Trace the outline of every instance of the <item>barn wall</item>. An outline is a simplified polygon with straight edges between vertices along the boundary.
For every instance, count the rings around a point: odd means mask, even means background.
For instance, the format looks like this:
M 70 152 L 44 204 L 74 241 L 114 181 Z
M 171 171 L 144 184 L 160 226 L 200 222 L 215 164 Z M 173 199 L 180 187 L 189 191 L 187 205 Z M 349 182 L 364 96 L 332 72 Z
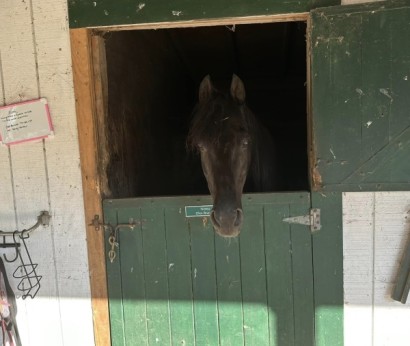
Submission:
M 34 299 L 18 299 L 18 325 L 24 345 L 94 345 L 84 218 L 81 181 L 72 76 L 66 1 L 37 0 L 33 1 L 0 1 L 0 105 L 32 99 L 42 96 L 48 99 L 55 128 L 55 138 L 35 143 L 0 148 L 0 229 L 4 231 L 27 228 L 34 224 L 40 210 L 48 210 L 52 216 L 50 227 L 37 229 L 30 238 L 29 247 L 33 261 L 38 264 L 38 274 L 42 276 L 40 292 Z M 13 263 L 7 268 L 9 277 L 16 267 Z
M 396 282 L 401 259 L 409 243 L 410 227 L 409 221 L 410 213 L 410 192 L 365 192 L 361 193 L 344 193 L 343 197 L 344 269 L 344 321 L 345 345 L 392 345 L 399 346 L 410 345 L 410 336 L 408 332 L 408 327 L 410 323 L 410 300 L 404 305 L 391 299 L 391 293 Z

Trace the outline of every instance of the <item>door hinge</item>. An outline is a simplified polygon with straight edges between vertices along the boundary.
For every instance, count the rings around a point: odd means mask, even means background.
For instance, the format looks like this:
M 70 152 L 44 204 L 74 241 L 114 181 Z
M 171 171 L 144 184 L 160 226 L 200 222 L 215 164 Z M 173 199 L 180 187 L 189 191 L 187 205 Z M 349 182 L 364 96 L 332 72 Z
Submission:
M 282 221 L 292 224 L 298 224 L 310 226 L 310 231 L 313 233 L 318 231 L 321 229 L 320 210 L 321 209 L 315 208 L 311 209 L 310 208 L 310 213 L 307 215 L 299 216 L 284 218 Z

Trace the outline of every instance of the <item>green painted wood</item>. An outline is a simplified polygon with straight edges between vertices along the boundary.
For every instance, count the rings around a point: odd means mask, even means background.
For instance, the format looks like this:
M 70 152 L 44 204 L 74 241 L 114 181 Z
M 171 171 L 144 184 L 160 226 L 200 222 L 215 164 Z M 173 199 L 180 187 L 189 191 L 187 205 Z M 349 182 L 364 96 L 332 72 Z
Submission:
M 314 286 L 312 273 L 313 271 L 313 262 L 306 259 L 312 259 L 312 237 L 310 232 L 307 227 L 302 225 L 292 224 L 290 227 L 290 239 L 292 259 L 292 273 L 293 295 L 294 323 L 294 344 L 307 346 L 310 345 L 315 345 L 314 318 L 313 318 L 315 311 L 314 302 L 311 298 L 314 294 L 313 288 Z M 297 204 L 299 205 L 290 205 L 290 215 L 309 215 L 310 206 Z
M 104 209 L 107 216 L 111 216 L 112 223 L 116 222 L 127 223 L 130 217 L 141 221 L 143 225 L 131 231 L 124 228 L 120 232 L 120 254 L 114 263 L 115 269 L 114 276 L 109 276 L 110 302 L 113 331 L 113 344 L 126 345 L 152 345 L 157 344 L 190 345 L 283 345 L 312 344 L 312 332 L 314 323 L 312 282 L 313 278 L 310 236 L 307 227 L 290 225 L 282 222 L 282 218 L 306 212 L 310 204 L 309 193 L 245 195 L 243 199 L 245 222 L 239 238 L 225 239 L 215 235 L 208 218 L 185 218 L 184 205 L 201 205 L 209 203 L 209 197 L 182 197 L 150 199 L 146 198 L 104 201 Z
M 123 308 L 123 319 L 125 340 L 125 344 L 130 346 L 135 345 L 148 345 L 148 337 L 146 309 L 146 303 L 145 280 L 140 280 L 145 277 L 144 264 L 144 253 L 142 235 L 142 225 L 138 225 L 132 230 L 125 228 L 121 228 L 118 233 L 120 241 L 126 249 L 119 253 L 121 280 Z M 141 212 L 140 208 L 124 208 L 118 210 L 118 223 L 128 223 L 131 217 L 136 221 L 141 221 Z M 131 247 L 134 251 L 128 251 Z
M 195 327 L 196 341 L 197 345 L 219 345 L 218 309 L 217 302 L 217 288 L 215 266 L 215 258 L 214 233 L 208 218 L 196 218 L 188 220 L 191 238 L 192 264 L 192 272 L 195 320 Z M 207 221 L 204 224 L 203 220 Z
M 239 238 L 227 239 L 217 236 L 215 238 L 215 255 L 217 279 L 218 313 L 220 342 L 220 346 L 235 346 L 244 345 L 244 339 L 242 297 L 241 270 L 239 242 Z
M 87 0 L 68 0 L 70 28 L 91 27 L 147 23 L 174 22 L 191 20 L 216 19 L 221 18 L 279 14 L 300 13 L 307 12 L 313 8 L 340 4 L 339 0 L 304 0 L 300 1 L 296 0 L 282 1 L 263 0 L 256 2 L 251 2 L 243 0 L 227 1 L 229 0 L 198 0 L 194 1 L 176 0 L 171 2 L 167 1 L 152 0 L 148 0 L 140 2 L 135 2 L 128 0 L 102 0 L 95 2 Z
M 165 210 L 168 270 L 170 315 L 172 345 L 195 345 L 195 340 L 192 282 L 190 242 L 190 235 L 188 225 L 182 209 L 178 208 L 170 208 Z
M 376 190 L 384 186 L 394 185 L 397 189 L 406 190 L 410 188 L 410 160 L 404 159 L 410 155 L 410 118 L 407 111 L 410 107 L 410 83 L 408 83 L 410 64 L 410 45 L 403 45 L 403 40 L 410 40 L 410 1 L 404 0 L 390 2 L 379 2 L 375 4 L 326 8 L 312 11 L 311 33 L 312 117 L 316 173 L 316 177 L 320 178 L 326 190 L 339 189 L 341 184 L 347 190 L 365 189 Z
M 289 216 L 289 205 L 285 205 L 278 207 L 265 207 L 264 213 L 265 235 L 265 254 L 267 259 L 266 266 L 268 293 L 270 345 L 295 345 L 295 340 L 294 312 L 293 289 L 292 260 L 292 247 L 290 231 L 290 225 L 281 221 L 285 218 Z
M 171 341 L 170 338 L 170 316 L 168 296 L 169 296 L 168 277 L 168 270 L 164 210 L 161 208 L 152 208 L 141 209 L 141 217 L 144 221 L 142 229 L 142 239 L 144 251 L 144 263 L 146 298 L 146 310 L 148 333 L 148 343 L 154 345 L 169 345 Z M 131 247 L 128 251 L 135 251 Z
M 112 346 L 121 346 L 125 345 L 125 337 L 123 308 L 122 291 L 122 284 L 120 263 L 118 259 L 120 256 L 120 247 L 116 248 L 117 260 L 111 263 L 108 258 L 108 252 L 111 248 L 108 242 L 109 232 L 105 232 L 106 263 L 107 279 L 108 293 L 110 298 L 109 301 L 109 307 L 110 323 L 111 335 L 116 335 L 112 340 Z M 114 208 L 109 208 L 104 210 L 104 223 L 114 225 L 118 224 L 117 215 L 117 210 Z
M 329 345 L 336 346 L 344 344 L 343 337 L 343 229 L 342 200 L 342 193 L 338 192 L 327 192 L 325 193 L 312 193 L 312 207 L 321 209 L 321 219 L 322 229 L 312 236 L 313 252 L 314 284 L 315 326 L 315 337 L 317 346 L 325 346 Z
M 240 235 L 240 249 L 242 276 L 242 291 L 244 304 L 243 309 L 245 344 L 250 345 L 264 345 L 269 344 L 269 332 L 267 298 L 266 266 L 265 251 L 265 243 L 263 218 L 263 208 L 256 206 L 248 206 L 244 208 L 244 219 L 243 228 Z

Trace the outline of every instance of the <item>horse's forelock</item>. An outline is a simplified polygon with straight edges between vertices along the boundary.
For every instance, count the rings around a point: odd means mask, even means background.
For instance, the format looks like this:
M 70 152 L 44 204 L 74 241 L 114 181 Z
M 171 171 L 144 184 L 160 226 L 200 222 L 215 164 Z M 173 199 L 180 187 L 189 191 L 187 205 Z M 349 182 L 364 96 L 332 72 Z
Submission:
M 254 116 L 250 109 L 245 104 L 239 105 L 230 100 L 221 95 L 221 96 L 214 99 L 204 104 L 198 104 L 193 111 L 193 117 L 187 140 L 187 146 L 190 150 L 194 150 L 199 143 L 208 144 L 213 144 L 218 142 L 222 134 L 225 130 L 225 126 L 230 122 L 226 122 L 231 116 L 235 116 L 238 114 L 232 114 L 232 109 L 237 108 L 233 111 L 240 113 L 241 128 L 253 138 L 256 130 L 256 121 Z

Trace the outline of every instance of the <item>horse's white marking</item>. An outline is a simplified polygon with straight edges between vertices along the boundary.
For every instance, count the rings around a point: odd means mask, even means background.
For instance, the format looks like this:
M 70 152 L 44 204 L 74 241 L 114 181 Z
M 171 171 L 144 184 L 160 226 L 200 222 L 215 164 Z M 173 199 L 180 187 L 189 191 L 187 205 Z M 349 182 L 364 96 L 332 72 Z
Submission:
M 369 128 L 372 123 L 373 122 L 369 120 L 366 124 L 366 127 Z
M 329 150 L 332 155 L 335 160 L 336 158 L 336 156 L 333 151 L 331 147 Z

